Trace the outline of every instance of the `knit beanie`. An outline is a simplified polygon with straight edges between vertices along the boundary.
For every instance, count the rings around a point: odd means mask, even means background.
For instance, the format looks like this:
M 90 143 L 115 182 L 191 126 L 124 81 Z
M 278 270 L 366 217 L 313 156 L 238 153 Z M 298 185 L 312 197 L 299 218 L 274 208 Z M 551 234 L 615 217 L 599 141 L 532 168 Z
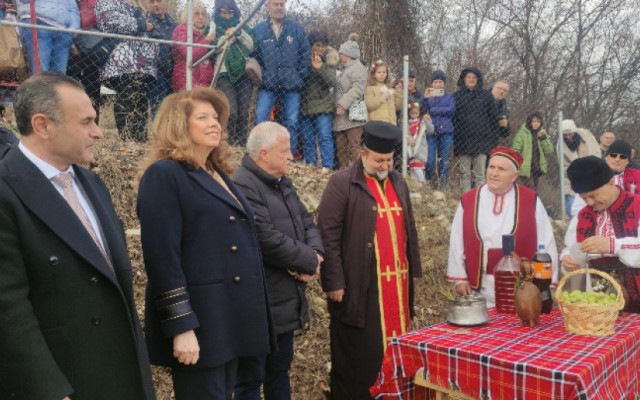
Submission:
M 359 35 L 355 33 L 351 33 L 349 36 L 349 40 L 345 42 L 340 46 L 339 50 L 339 54 L 343 54 L 357 61 L 360 57 L 360 50 L 357 41 L 359 39 Z
M 443 70 L 434 70 L 431 76 L 431 82 L 433 82 L 435 80 L 441 80 L 444 82 L 446 82 L 446 76 Z

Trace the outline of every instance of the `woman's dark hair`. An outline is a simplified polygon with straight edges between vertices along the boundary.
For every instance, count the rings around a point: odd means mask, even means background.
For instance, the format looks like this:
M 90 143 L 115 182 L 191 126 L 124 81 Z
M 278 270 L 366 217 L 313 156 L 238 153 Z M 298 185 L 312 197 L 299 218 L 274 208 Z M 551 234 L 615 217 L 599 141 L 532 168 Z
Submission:
M 330 44 L 329 43 L 329 39 L 327 31 L 324 30 L 319 28 L 314 28 L 309 32 L 308 36 L 309 44 L 312 45 L 316 42 L 320 42 L 326 45 Z
M 235 2 L 235 0 L 216 0 L 215 2 L 214 11 L 214 15 L 219 15 L 220 11 L 223 7 L 227 7 L 228 11 L 233 11 L 237 17 L 241 17 L 240 11 Z
M 544 123 L 544 119 L 543 114 L 539 111 L 535 111 L 531 112 L 527 117 L 526 122 L 526 126 L 530 131 L 534 131 L 532 127 L 531 122 L 534 117 L 539 119 L 541 124 L 540 126 L 542 127 Z

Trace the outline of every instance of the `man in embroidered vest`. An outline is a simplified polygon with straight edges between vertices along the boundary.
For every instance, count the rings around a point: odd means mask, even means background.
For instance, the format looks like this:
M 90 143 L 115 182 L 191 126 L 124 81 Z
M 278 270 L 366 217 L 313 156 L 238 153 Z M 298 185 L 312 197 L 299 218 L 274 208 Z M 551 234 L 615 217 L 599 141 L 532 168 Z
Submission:
M 485 297 L 489 306 L 495 306 L 494 277 L 492 271 L 502 256 L 502 234 L 515 234 L 515 250 L 518 255 L 531 259 L 535 253 L 539 244 L 544 244 L 553 261 L 552 269 L 557 270 L 557 250 L 552 228 L 546 211 L 540 200 L 532 190 L 514 183 L 519 175 L 518 170 L 522 162 L 522 157 L 517 151 L 500 146 L 492 149 L 486 175 L 486 184 L 463 194 L 452 224 L 447 276 L 448 280 L 456 283 L 456 291 L 463 296 L 478 292 Z M 557 273 L 554 273 L 552 285 L 557 284 Z
M 622 274 L 627 304 L 626 311 L 640 312 L 640 239 L 637 234 L 640 216 L 640 197 L 623 190 L 615 184 L 612 172 L 606 162 L 594 156 L 573 160 L 567 171 L 573 189 L 585 201 L 586 206 L 579 211 L 577 220 L 572 220 L 565 237 L 565 249 L 561 255 L 563 267 L 568 271 L 573 271 L 583 266 L 574 259 L 568 250 L 576 243 L 580 243 L 580 250 L 592 258 L 591 263 L 602 267 L 622 263 L 624 267 Z
M 364 125 L 363 147 L 359 159 L 351 167 L 342 170 L 331 177 L 321 199 L 318 222 L 325 250 L 325 259 L 321 267 L 322 288 L 327 294 L 329 311 L 331 315 L 330 331 L 332 368 L 331 373 L 331 391 L 333 400 L 371 399 L 369 388 L 374 384 L 389 339 L 407 332 L 413 313 L 413 282 L 422 276 L 417 235 L 407 184 L 399 174 L 393 170 L 393 150 L 401 136 L 400 128 L 385 122 L 371 121 Z

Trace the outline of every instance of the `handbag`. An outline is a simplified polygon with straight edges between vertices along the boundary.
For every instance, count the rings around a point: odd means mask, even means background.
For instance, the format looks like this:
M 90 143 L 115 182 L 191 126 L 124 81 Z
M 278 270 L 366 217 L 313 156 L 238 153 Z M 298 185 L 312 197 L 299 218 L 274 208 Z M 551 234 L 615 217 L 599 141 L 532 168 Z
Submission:
M 364 99 L 358 99 L 353 102 L 350 106 L 348 110 L 348 117 L 350 121 L 355 122 L 366 122 L 368 119 L 368 115 L 366 105 Z
M 25 59 L 15 27 L 8 25 L 0 25 L 0 73 L 13 73 L 13 72 L 26 69 L 27 65 Z
M 262 71 L 260 66 L 257 60 L 253 57 L 247 57 L 245 64 L 245 74 L 250 78 L 254 85 L 260 86 L 262 82 Z

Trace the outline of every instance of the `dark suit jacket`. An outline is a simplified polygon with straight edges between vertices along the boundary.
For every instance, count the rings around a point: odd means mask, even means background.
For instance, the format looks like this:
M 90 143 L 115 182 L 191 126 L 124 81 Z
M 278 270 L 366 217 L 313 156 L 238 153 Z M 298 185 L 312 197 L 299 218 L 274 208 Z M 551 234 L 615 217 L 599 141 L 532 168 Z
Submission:
M 215 367 L 239 357 L 260 356 L 268 353 L 271 335 L 266 284 L 254 220 L 254 213 L 246 199 L 226 175 L 219 171 L 241 205 L 203 169 L 196 169 L 186 164 L 166 159 L 155 162 L 145 172 L 140 182 L 137 209 L 141 224 L 142 242 L 145 265 L 149 278 L 146 301 L 145 330 L 152 363 L 183 368 L 206 368 Z M 200 359 L 194 367 L 178 364 L 172 354 L 173 336 L 194 329 L 200 345 Z
M 109 268 L 97 247 L 69 205 L 35 165 L 28 160 L 18 148 L 12 148 L 0 165 L 0 361 L 0 399 L 61 399 L 69 394 L 74 400 L 119 399 L 155 399 L 147 355 L 138 320 L 132 292 L 132 272 L 122 228 L 113 208 L 107 188 L 97 175 L 74 165 L 76 175 L 93 207 L 102 229 L 104 242 L 111 257 L 116 276 Z

